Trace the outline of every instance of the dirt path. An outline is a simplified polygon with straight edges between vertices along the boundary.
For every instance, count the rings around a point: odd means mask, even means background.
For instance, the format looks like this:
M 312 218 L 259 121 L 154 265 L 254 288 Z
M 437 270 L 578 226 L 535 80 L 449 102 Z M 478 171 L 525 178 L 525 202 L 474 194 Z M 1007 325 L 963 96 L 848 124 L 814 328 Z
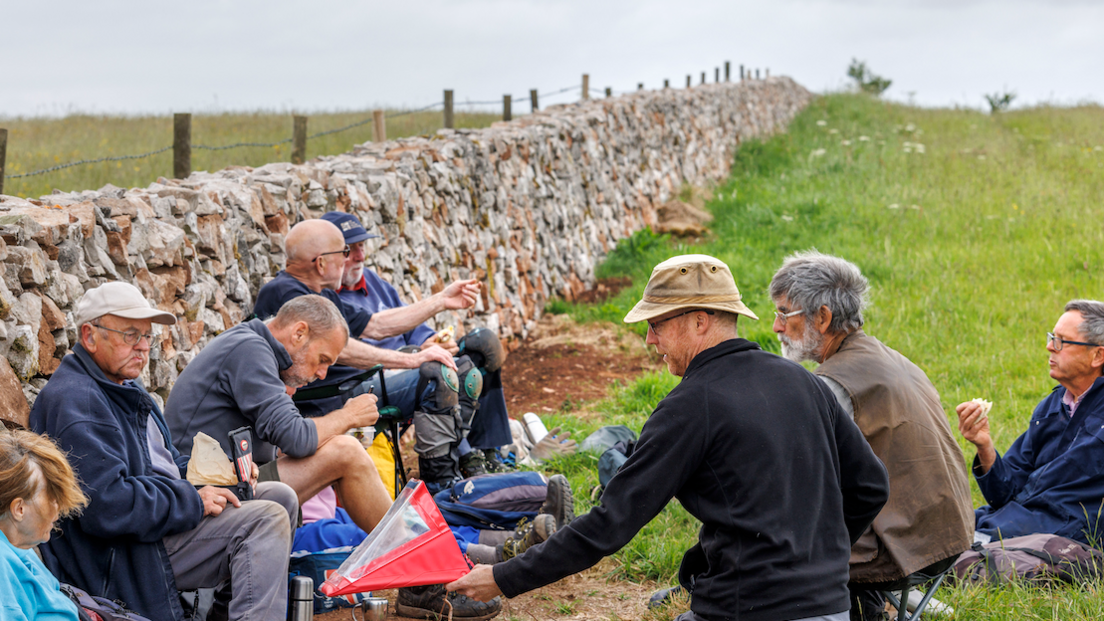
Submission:
M 641 338 L 615 326 L 575 324 L 569 317 L 548 315 L 543 318 L 527 342 L 509 355 L 504 367 L 503 382 L 511 415 L 518 418 L 525 412 L 543 414 L 560 411 L 566 400 L 570 400 L 570 410 L 583 417 L 590 416 L 586 403 L 605 397 L 611 383 L 620 380 L 630 380 L 645 371 L 660 368 L 659 360 L 645 348 Z M 509 620 L 649 619 L 645 603 L 649 595 L 658 587 L 653 583 L 638 584 L 605 578 L 613 568 L 613 562 L 607 559 L 591 570 L 505 602 L 500 619 Z M 351 617 L 348 609 L 318 616 L 319 621 L 346 621 Z M 391 599 L 391 619 L 402 619 L 394 616 L 395 590 L 378 593 Z M 616 292 L 617 283 L 606 283 L 605 292 Z

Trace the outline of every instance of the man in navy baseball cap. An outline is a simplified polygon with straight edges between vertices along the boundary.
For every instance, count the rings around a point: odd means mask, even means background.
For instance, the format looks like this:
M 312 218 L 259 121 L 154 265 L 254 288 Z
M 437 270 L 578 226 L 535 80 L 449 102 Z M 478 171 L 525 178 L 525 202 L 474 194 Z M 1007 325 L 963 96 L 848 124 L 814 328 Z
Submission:
M 494 448 L 512 443 L 505 400 L 501 385 L 502 346 L 494 332 L 485 328 L 475 328 L 459 339 L 454 340 L 423 323 L 406 333 L 382 339 L 364 341 L 378 347 L 396 350 L 405 348 L 418 349 L 439 345 L 454 355 L 461 375 L 468 359 L 478 368 L 482 386 L 481 394 L 474 394 L 461 387 L 459 394 L 462 422 L 459 428 L 442 429 L 440 425 L 415 425 L 420 475 L 430 484 L 445 485 L 458 476 L 472 476 L 501 468 L 501 462 Z M 365 267 L 366 254 L 364 240 L 377 236 L 369 234 L 354 215 L 342 212 L 330 212 L 322 216 L 342 230 L 351 252 L 346 258 L 339 295 L 344 302 L 374 313 L 405 306 L 396 289 L 371 270 Z M 453 289 L 462 290 L 470 281 L 459 281 L 450 284 L 439 296 Z
M 368 239 L 378 238 L 378 235 L 370 234 L 362 225 L 360 221 L 355 215 L 338 211 L 332 211 L 323 215 L 322 219 L 330 222 L 336 225 L 342 232 L 344 236 L 346 244 L 352 245 L 353 244 L 363 242 Z

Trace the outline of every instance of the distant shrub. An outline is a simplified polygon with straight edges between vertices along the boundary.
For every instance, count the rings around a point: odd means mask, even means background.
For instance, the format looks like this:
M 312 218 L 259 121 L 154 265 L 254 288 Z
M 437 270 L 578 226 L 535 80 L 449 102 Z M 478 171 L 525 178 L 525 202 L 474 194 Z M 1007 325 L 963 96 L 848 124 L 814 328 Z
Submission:
M 850 66 L 847 71 L 847 75 L 856 81 L 858 89 L 863 92 L 876 96 L 879 96 L 892 85 L 892 80 L 874 74 L 867 66 L 865 61 L 861 61 L 853 58 Z
M 989 105 L 992 113 L 1002 112 L 1008 109 L 1017 95 L 1014 91 L 1006 91 L 1002 93 L 985 94 L 984 97 Z

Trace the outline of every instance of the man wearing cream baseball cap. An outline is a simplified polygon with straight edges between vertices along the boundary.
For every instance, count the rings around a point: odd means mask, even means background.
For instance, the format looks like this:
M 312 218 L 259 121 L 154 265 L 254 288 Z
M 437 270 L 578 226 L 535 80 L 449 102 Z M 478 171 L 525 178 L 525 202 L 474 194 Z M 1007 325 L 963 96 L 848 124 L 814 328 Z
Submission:
M 679 575 L 682 587 L 691 593 L 690 610 L 678 618 L 684 621 L 719 619 L 848 621 L 848 562 L 851 546 L 878 513 L 888 496 L 888 476 L 861 434 L 821 383 L 801 366 L 761 350 L 756 343 L 736 337 L 737 316 L 757 317 L 744 305 L 727 264 L 707 255 L 682 255 L 663 262 L 654 269 L 642 299 L 625 318 L 626 322 L 648 321 L 647 339 L 663 356 L 671 373 L 684 378 L 651 414 L 631 455 L 604 491 L 600 505 L 555 533 L 548 541 L 505 563 L 480 567 L 445 588 L 482 600 L 503 592 L 509 598 L 586 569 L 625 545 L 674 498 L 703 523 L 698 544 L 685 553 Z
M 100 597 L 127 602 L 128 607 L 155 621 L 178 621 L 185 618 L 177 591 L 231 584 L 228 618 L 284 619 L 286 615 L 287 564 L 299 504 L 293 489 L 279 482 L 255 484 L 255 500 L 241 501 L 227 489 L 209 485 L 196 489 L 185 477 L 189 457 L 175 450 L 163 414 L 140 380 L 155 339 L 151 324 L 172 325 L 177 321 L 173 314 L 152 308 L 139 290 L 129 283 L 109 282 L 86 292 L 73 311 L 80 338 L 37 397 L 29 419 L 32 430 L 50 436 L 69 454 L 90 503 L 81 516 L 66 518 L 57 524 L 63 534 L 40 546 L 44 562 L 57 578 Z

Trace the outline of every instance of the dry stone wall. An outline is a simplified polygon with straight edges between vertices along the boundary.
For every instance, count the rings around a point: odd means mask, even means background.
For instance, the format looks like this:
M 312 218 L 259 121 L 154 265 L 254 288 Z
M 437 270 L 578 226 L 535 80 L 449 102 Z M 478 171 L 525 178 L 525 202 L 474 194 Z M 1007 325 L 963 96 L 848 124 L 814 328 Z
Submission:
M 83 291 L 109 280 L 124 280 L 137 285 L 152 302 L 180 318 L 176 326 L 162 329 L 144 380 L 149 388 L 164 398 L 178 375 L 205 343 L 249 314 L 256 291 L 285 264 L 284 240 L 290 226 L 334 209 L 356 213 L 380 238 L 367 259 L 409 302 L 439 291 L 454 278 L 475 277 L 484 281 L 483 295 L 473 311 L 438 315 L 437 322 L 462 329 L 486 324 L 508 341 L 524 337 L 551 295 L 572 299 L 593 284 L 595 265 L 620 239 L 655 222 L 657 207 L 674 196 L 683 183 L 702 185 L 724 178 L 739 141 L 781 130 L 813 96 L 789 78 L 777 78 L 639 93 L 561 106 L 480 130 L 440 130 L 437 135 L 361 145 L 348 153 L 296 165 L 278 163 L 256 168 L 234 167 L 128 190 L 108 186 L 96 191 L 57 193 L 33 201 L 0 195 L 0 350 L 10 365 L 0 365 L 0 388 L 19 386 L 29 402 L 77 340 L 71 312 Z

